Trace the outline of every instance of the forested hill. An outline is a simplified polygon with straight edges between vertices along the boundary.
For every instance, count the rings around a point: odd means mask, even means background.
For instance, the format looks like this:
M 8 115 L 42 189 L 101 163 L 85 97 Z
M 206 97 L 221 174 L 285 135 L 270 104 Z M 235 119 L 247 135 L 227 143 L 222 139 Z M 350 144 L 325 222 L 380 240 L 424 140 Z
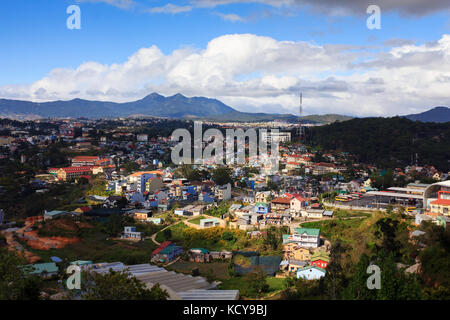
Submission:
M 324 150 L 332 150 L 345 151 L 355 155 L 360 162 L 375 164 L 385 167 L 396 167 L 402 165 L 407 165 L 411 163 L 411 157 L 417 153 L 419 165 L 433 165 L 439 170 L 448 172 L 450 168 L 450 123 L 431 123 L 415 122 L 399 117 L 391 118 L 357 118 L 350 120 L 312 128 L 307 135 L 307 142 L 315 146 L 319 146 Z

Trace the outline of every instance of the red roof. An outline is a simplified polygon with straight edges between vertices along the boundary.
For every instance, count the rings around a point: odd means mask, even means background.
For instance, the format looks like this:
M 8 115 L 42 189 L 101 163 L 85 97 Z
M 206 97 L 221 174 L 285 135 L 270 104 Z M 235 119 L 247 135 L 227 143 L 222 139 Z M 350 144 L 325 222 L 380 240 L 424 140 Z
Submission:
M 434 205 L 439 205 L 450 206 L 450 199 L 438 199 L 433 201 L 430 203 Z
M 171 244 L 171 242 L 169 241 L 164 241 L 159 247 L 152 252 L 152 255 L 156 255 L 157 254 L 165 248 Z
M 288 197 L 279 197 L 274 199 L 270 202 L 275 203 L 286 204 L 290 204 L 290 198 Z
M 95 161 L 99 160 L 99 157 L 97 156 L 76 156 L 71 160 L 74 161 Z
M 94 166 L 82 166 L 78 167 L 73 167 L 59 168 L 67 173 L 82 172 L 90 172 L 91 170 Z

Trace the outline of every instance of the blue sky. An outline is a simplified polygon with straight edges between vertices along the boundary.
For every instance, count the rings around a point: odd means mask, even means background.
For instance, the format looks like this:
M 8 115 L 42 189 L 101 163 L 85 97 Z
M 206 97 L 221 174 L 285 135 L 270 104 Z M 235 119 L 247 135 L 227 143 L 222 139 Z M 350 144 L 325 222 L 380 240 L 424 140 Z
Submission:
M 295 112 L 295 85 L 310 84 L 311 92 L 304 98 L 316 106 L 308 113 L 325 113 L 344 105 L 343 101 L 329 108 L 327 101 L 348 99 L 356 105 L 364 99 L 348 89 L 357 90 L 355 83 L 372 77 L 383 78 L 387 87 L 384 70 L 393 69 L 387 64 L 392 62 L 392 51 L 394 47 L 413 46 L 402 51 L 401 64 L 413 55 L 423 55 L 422 46 L 433 48 L 434 44 L 450 33 L 449 5 L 434 0 L 436 7 L 430 12 L 419 6 L 406 7 L 391 5 L 385 8 L 381 5 L 381 30 L 369 30 L 366 26 L 367 13 L 358 6 L 347 5 L 332 7 L 309 6 L 309 1 L 284 0 L 284 4 L 275 6 L 272 0 L 248 1 L 224 0 L 224 5 L 216 5 L 219 1 L 209 0 L 175 1 L 137 0 L 1 0 L 0 5 L 0 71 L 0 97 L 48 101 L 54 98 L 69 99 L 78 96 L 85 98 L 86 85 L 75 73 L 69 81 L 80 81 L 70 95 L 59 87 L 52 86 L 52 81 L 42 81 L 55 69 L 75 70 L 87 62 L 96 62 L 95 72 L 100 72 L 101 66 L 123 65 L 142 48 L 158 47 L 166 66 L 176 50 L 191 50 L 191 55 L 183 53 L 177 66 L 184 65 L 204 52 L 211 41 L 227 35 L 250 35 L 272 40 L 275 49 L 280 42 L 305 43 L 312 47 L 341 46 L 353 46 L 344 51 L 347 65 L 336 66 L 331 60 L 341 56 L 321 57 L 329 53 L 313 52 L 320 60 L 305 61 L 305 65 L 297 64 L 291 69 L 287 66 L 278 70 L 275 65 L 265 63 L 268 53 L 259 38 L 261 64 L 245 72 L 233 72 L 222 77 L 220 73 L 229 71 L 211 66 L 202 71 L 219 83 L 216 90 L 211 90 L 210 82 L 186 87 L 176 81 L 166 80 L 179 74 L 191 82 L 201 78 L 197 75 L 178 73 L 179 67 L 167 68 L 154 74 L 148 65 L 142 67 L 149 75 L 140 75 L 134 89 L 126 83 L 128 78 L 121 79 L 127 91 L 114 95 L 108 94 L 123 89 L 119 80 L 107 88 L 104 83 L 96 89 L 100 95 L 91 94 L 92 98 L 103 100 L 132 100 L 155 90 L 168 95 L 177 90 L 186 95 L 203 95 L 218 98 L 238 109 L 243 110 Z M 387 106 L 374 111 L 372 107 L 383 104 L 382 96 L 371 102 L 364 113 L 400 113 L 428 108 L 432 103 L 447 104 L 449 100 L 444 101 L 432 91 L 424 97 L 418 97 L 400 109 L 390 112 Z M 74 3 L 81 8 L 81 30 L 68 30 L 66 8 Z M 415 88 L 412 82 L 399 97 L 393 97 L 391 92 L 385 98 L 392 106 Z M 255 89 L 253 93 L 218 90 L 224 85 Z M 341 89 L 327 92 L 330 80 L 334 85 L 337 80 L 347 87 L 348 98 Z M 380 67 L 347 67 L 371 60 L 380 60 Z M 331 67 L 310 69 L 310 64 L 329 62 Z M 448 70 L 436 70 L 436 76 L 446 80 Z M 414 65 L 411 76 L 419 76 L 421 66 Z M 362 108 L 342 110 L 346 113 L 357 114 Z M 256 87 L 254 82 L 265 78 L 265 85 Z M 180 13 L 165 13 L 159 8 L 171 9 Z M 380 88 L 384 93 L 394 89 L 392 83 L 389 88 Z M 36 89 L 45 89 L 46 95 L 38 95 Z M 444 40 L 438 50 L 448 50 Z M 403 67 L 398 78 L 407 77 Z M 239 54 L 240 48 L 237 44 L 235 54 Z M 281 60 L 277 57 L 276 62 L 283 64 Z M 291 82 L 297 77 L 299 83 Z M 248 56 L 253 54 L 248 47 Z M 280 54 L 287 55 L 283 48 Z M 416 83 L 417 89 L 424 88 Z

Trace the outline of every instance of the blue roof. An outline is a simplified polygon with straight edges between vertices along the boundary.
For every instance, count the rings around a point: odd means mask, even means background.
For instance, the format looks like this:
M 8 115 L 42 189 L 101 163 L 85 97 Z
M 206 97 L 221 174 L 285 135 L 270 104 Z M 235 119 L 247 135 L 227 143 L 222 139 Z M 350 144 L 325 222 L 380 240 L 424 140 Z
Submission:
M 57 263 L 62 262 L 62 259 L 58 257 L 54 256 L 52 256 L 51 259 L 52 261 Z

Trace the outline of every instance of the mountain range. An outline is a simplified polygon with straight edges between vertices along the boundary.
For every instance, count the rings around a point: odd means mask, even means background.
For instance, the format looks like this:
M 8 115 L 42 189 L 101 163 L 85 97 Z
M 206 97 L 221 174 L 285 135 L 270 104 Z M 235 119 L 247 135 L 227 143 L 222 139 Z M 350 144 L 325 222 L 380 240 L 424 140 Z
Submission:
M 450 108 L 448 107 L 442 106 L 438 106 L 424 112 L 416 114 L 412 114 L 404 116 L 406 118 L 413 121 L 428 122 L 435 122 L 440 123 L 449 122 L 450 120 Z
M 138 117 L 150 117 L 196 119 L 215 121 L 234 121 L 238 122 L 257 121 L 267 121 L 282 120 L 288 122 L 298 122 L 298 117 L 291 114 L 250 113 L 238 111 L 216 99 L 201 97 L 186 97 L 181 94 L 165 97 L 155 92 L 137 101 L 121 103 L 75 99 L 67 101 L 57 101 L 40 103 L 27 101 L 0 99 L 0 117 L 7 117 L 15 119 L 60 118 L 76 118 L 80 117 L 93 118 Z M 329 123 L 337 120 L 352 119 L 350 117 L 335 115 L 323 115 L 325 116 L 304 117 L 304 123 Z
M 0 99 L 0 117 L 6 117 L 16 119 L 61 118 L 77 118 L 81 117 L 90 118 L 140 117 L 154 117 L 184 119 L 194 119 L 216 121 L 230 121 L 237 122 L 262 121 L 260 122 L 279 120 L 294 123 L 298 121 L 298 117 L 291 114 L 275 114 L 240 112 L 216 99 L 201 97 L 186 97 L 180 93 L 166 97 L 157 93 L 153 93 L 140 100 L 122 103 L 76 99 L 65 101 L 57 101 L 40 103 L 27 101 Z M 445 122 L 450 121 L 450 107 L 437 107 L 423 113 L 403 116 L 414 121 Z M 334 114 L 312 115 L 301 117 L 304 124 L 325 124 L 352 119 L 354 117 Z

